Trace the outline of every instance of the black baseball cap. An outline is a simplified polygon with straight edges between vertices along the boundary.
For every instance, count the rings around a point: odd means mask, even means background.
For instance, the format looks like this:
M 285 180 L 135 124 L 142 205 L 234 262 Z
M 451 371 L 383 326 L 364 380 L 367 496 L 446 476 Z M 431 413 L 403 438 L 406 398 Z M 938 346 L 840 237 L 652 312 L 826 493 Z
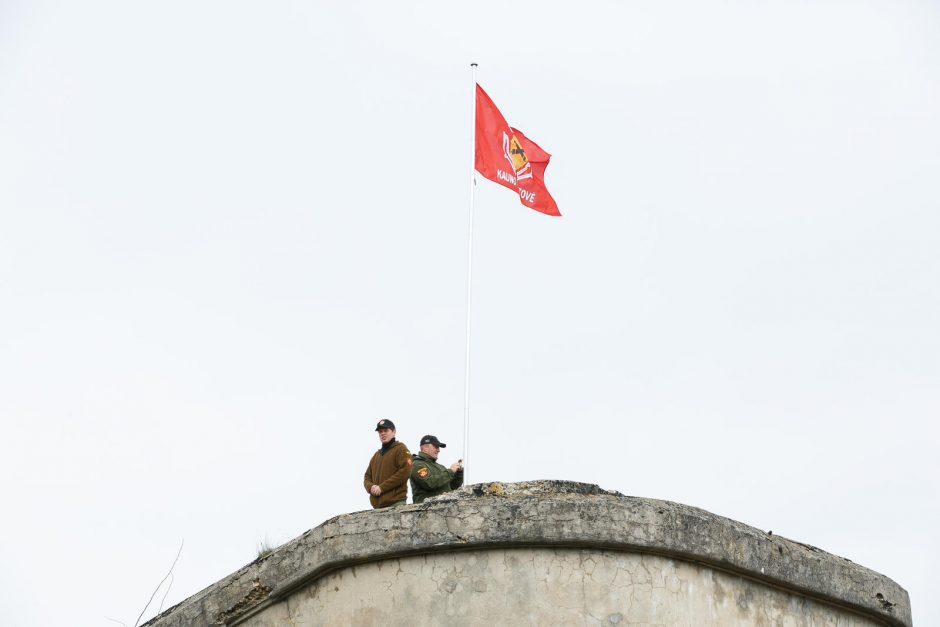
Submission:
M 420 445 L 428 444 L 428 443 L 432 444 L 441 448 L 446 448 L 446 444 L 440 442 L 436 436 L 432 435 L 426 435 L 421 438 Z
M 385 419 L 381 419 L 377 424 L 375 430 L 376 431 L 387 428 L 390 429 L 395 430 L 396 428 L 394 424 L 391 420 Z

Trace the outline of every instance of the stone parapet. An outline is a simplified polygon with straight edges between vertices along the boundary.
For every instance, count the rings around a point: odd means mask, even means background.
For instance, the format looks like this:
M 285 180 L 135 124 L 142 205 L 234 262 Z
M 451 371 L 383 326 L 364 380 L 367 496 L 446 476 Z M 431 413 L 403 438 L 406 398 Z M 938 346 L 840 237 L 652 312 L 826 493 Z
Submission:
M 620 555 L 646 556 L 674 578 L 675 563 L 688 564 L 709 576 L 688 587 L 712 600 L 713 592 L 701 591 L 703 581 L 712 582 L 709 572 L 721 573 L 723 586 L 734 585 L 747 592 L 737 596 L 743 617 L 761 602 L 752 590 L 767 590 L 777 612 L 804 611 L 808 603 L 837 617 L 819 624 L 912 626 L 908 593 L 889 578 L 817 548 L 762 531 L 700 509 L 666 501 L 626 496 L 588 484 L 559 481 L 533 482 L 474 484 L 415 505 L 346 514 L 332 518 L 150 620 L 148 627 L 172 627 L 292 624 L 274 616 L 291 616 L 287 601 L 296 595 L 317 596 L 317 582 L 355 568 L 424 555 L 431 559 L 442 554 L 523 550 L 578 551 L 580 560 L 593 551 L 608 562 Z M 613 623 L 642 609 L 642 616 L 683 616 L 634 605 L 608 594 L 602 598 L 586 591 L 583 602 L 604 605 L 602 614 Z M 297 625 L 320 624 L 313 609 L 294 609 Z M 422 624 L 414 607 L 409 607 L 407 621 L 380 619 L 389 624 Z M 467 588 L 469 594 L 489 595 L 484 581 L 481 589 Z M 688 607 L 704 607 L 701 599 L 683 602 Z M 348 624 L 368 624 L 348 616 L 339 621 Z M 584 624 L 594 624 L 596 617 L 585 612 Z M 538 563 L 539 556 L 526 554 L 527 563 Z M 402 587 L 402 594 L 415 598 L 410 588 Z M 723 624 L 718 618 L 700 624 Z M 612 570 L 633 568 L 617 563 Z M 425 601 L 434 604 L 433 592 Z

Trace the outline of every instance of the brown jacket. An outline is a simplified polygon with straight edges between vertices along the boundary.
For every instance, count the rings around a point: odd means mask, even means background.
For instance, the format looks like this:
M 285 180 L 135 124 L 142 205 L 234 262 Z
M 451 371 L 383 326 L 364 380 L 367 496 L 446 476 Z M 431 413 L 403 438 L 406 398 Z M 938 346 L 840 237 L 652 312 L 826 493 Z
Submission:
M 386 450 L 380 449 L 375 452 L 366 470 L 363 483 L 365 489 L 368 493 L 372 485 L 378 485 L 383 493 L 378 497 L 370 495 L 370 502 L 373 508 L 382 508 L 407 498 L 407 488 L 412 466 L 412 457 L 406 446 L 402 442 L 394 441 Z

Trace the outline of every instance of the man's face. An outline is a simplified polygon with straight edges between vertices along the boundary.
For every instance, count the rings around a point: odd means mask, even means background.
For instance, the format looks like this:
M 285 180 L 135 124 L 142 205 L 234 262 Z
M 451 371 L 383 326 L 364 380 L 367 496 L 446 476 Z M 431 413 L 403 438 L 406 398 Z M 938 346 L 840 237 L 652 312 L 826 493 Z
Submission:
M 384 444 L 388 442 L 395 437 L 395 430 L 388 428 L 380 428 L 378 431 L 379 438 L 381 443 Z
M 432 459 L 437 460 L 441 448 L 431 443 L 427 443 L 422 445 L 420 450 L 425 454 L 431 457 Z

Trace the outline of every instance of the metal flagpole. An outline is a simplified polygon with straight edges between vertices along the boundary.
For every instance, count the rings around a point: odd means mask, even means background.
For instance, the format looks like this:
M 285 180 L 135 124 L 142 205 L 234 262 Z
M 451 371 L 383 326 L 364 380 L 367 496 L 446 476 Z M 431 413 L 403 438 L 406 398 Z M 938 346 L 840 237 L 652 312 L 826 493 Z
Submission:
M 468 255 L 467 304 L 465 364 L 465 393 L 464 416 L 463 461 L 465 466 L 464 475 L 464 482 L 467 483 L 467 473 L 466 466 L 469 459 L 470 419 L 470 358 L 471 336 L 472 258 L 473 224 L 475 177 L 474 173 L 476 150 L 475 144 L 476 126 L 476 73 L 477 63 L 471 63 L 472 83 L 471 134 L 470 192 L 469 197 Z

